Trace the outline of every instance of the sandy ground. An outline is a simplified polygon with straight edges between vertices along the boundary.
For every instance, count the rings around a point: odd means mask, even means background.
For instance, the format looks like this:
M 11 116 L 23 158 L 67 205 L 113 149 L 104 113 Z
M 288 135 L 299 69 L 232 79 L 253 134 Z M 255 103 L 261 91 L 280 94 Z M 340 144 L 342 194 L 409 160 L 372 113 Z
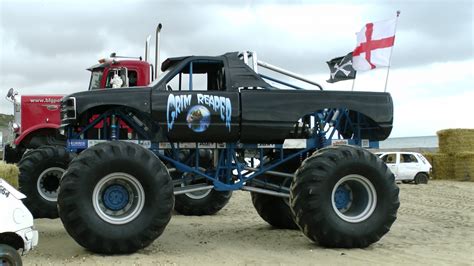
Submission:
M 401 184 L 401 205 L 397 220 L 388 234 L 378 242 L 365 249 L 326 249 L 313 244 L 299 231 L 274 229 L 268 225 L 258 216 L 251 203 L 249 194 L 244 192 L 235 192 L 228 206 L 216 215 L 204 217 L 187 217 L 175 214 L 162 236 L 150 246 L 134 254 L 125 256 L 105 256 L 92 254 L 77 244 L 67 235 L 59 219 L 53 220 L 40 219 L 35 221 L 40 233 L 40 241 L 37 249 L 23 257 L 25 265 L 60 265 L 64 264 L 135 265 L 175 264 L 182 265 L 233 264 L 259 264 L 336 265 L 378 265 L 382 264 L 405 265 L 474 265 L 474 183 L 442 181 L 433 181 L 426 185 Z

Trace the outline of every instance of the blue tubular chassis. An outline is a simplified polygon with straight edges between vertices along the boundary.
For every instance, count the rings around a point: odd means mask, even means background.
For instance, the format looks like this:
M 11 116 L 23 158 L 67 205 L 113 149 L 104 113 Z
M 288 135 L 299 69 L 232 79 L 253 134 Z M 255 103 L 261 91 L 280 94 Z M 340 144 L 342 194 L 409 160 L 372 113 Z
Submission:
M 365 140 L 360 138 L 362 130 L 371 130 L 363 115 L 350 119 L 348 109 L 326 109 L 309 115 L 306 138 L 288 139 L 282 144 L 213 143 L 201 143 L 189 142 L 181 143 L 166 141 L 152 141 L 153 137 L 146 132 L 141 124 L 119 109 L 111 109 L 92 119 L 88 125 L 82 128 L 77 132 L 73 132 L 70 126 L 66 127 L 67 143 L 68 152 L 80 152 L 98 143 L 108 141 L 127 141 L 136 143 L 150 150 L 166 164 L 171 172 L 192 173 L 192 179 L 206 179 L 207 182 L 199 185 L 192 185 L 175 187 L 175 194 L 206 190 L 213 188 L 218 191 L 231 191 L 240 189 L 282 197 L 289 197 L 289 189 L 280 185 L 271 184 L 255 178 L 263 174 L 290 178 L 292 174 L 275 171 L 273 170 L 279 166 L 284 164 L 293 159 L 298 158 L 302 161 L 314 151 L 330 145 L 356 145 L 368 148 L 378 148 L 378 141 Z M 201 150 L 212 150 L 213 166 L 207 169 L 201 165 L 199 159 Z M 89 139 L 85 137 L 90 130 L 96 130 L 101 123 L 102 136 L 109 136 L 106 138 Z M 135 133 L 133 137 L 120 135 L 119 127 L 125 123 Z M 351 132 L 352 136 L 345 140 L 339 132 Z M 183 150 L 187 151 L 188 156 L 183 159 L 180 155 Z M 179 179 L 186 178 L 183 174 Z M 178 183 L 183 180 L 173 180 Z

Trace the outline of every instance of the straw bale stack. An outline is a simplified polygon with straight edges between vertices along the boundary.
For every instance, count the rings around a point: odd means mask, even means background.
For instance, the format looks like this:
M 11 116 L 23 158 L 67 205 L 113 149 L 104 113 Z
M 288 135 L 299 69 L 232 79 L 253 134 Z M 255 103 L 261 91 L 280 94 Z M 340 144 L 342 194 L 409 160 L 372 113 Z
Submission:
M 437 153 L 423 153 L 422 155 L 427 159 L 432 166 L 433 166 L 433 156 Z
M 474 181 L 474 152 L 461 152 L 463 153 L 458 153 L 455 155 L 454 168 L 454 176 L 456 180 L 469 181 Z
M 432 157 L 433 175 L 435 179 L 447 179 L 467 181 L 474 181 L 474 129 L 446 129 L 437 131 L 439 147 L 439 153 L 433 154 Z M 427 159 L 429 160 L 430 155 L 426 155 Z
M 442 153 L 436 153 L 432 155 L 432 159 L 433 177 L 435 179 L 452 179 L 454 178 L 453 167 L 454 160 L 454 156 Z
M 474 129 L 444 129 L 446 130 L 441 130 L 437 132 L 439 145 L 439 153 L 454 154 L 462 152 L 474 152 Z
M 3 161 L 0 161 L 0 178 L 2 178 L 8 182 L 11 185 L 16 188 L 18 188 L 18 180 L 19 170 L 17 166 L 13 164 L 7 164 Z

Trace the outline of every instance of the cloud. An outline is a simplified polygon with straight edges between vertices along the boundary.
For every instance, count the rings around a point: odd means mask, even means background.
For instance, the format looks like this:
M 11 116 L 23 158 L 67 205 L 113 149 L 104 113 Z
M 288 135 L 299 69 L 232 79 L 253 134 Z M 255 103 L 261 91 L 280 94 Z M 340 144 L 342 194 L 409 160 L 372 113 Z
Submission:
M 393 66 L 388 90 L 407 92 L 394 98 L 396 101 L 411 102 L 409 92 L 423 92 L 426 97 L 421 101 L 424 107 L 429 109 L 428 103 L 434 103 L 445 96 L 462 97 L 445 87 L 463 91 L 472 88 L 472 74 L 460 80 L 457 73 L 473 60 L 473 1 L 392 1 L 383 3 L 352 1 L 299 1 L 292 3 L 285 1 L 225 1 L 88 1 L 61 1 L 57 0 L 41 1 L 0 0 L 0 87 L 4 95 L 9 87 L 16 87 L 23 93 L 71 92 L 86 89 L 89 81 L 89 73 L 84 70 L 112 52 L 124 55 L 138 56 L 143 55 L 145 39 L 150 33 L 153 37 L 156 24 L 161 21 L 164 26 L 162 33 L 162 60 L 169 56 L 194 55 L 217 55 L 231 51 L 252 50 L 258 52 L 259 59 L 303 75 L 314 77 L 323 84 L 329 73 L 325 62 L 335 57 L 344 55 L 355 47 L 355 34 L 366 23 L 395 17 L 395 10 L 401 10 L 392 61 Z M 356 89 L 368 89 L 383 90 L 386 72 L 382 69 L 365 74 L 360 72 L 356 81 Z M 352 84 L 348 81 L 324 86 L 330 89 L 350 89 Z M 0 112 L 11 112 L 7 101 L 0 100 Z

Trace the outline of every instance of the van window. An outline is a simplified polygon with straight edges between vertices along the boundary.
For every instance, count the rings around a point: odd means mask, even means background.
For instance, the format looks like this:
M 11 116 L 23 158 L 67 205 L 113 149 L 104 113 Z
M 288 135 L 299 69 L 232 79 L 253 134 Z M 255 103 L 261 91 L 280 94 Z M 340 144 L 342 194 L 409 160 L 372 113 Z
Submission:
M 387 154 L 380 158 L 386 163 L 392 163 L 392 164 L 396 163 L 396 154 L 394 153 L 389 153 L 391 154 Z
M 401 154 L 401 163 L 417 163 L 418 161 L 414 155 L 412 154 Z

